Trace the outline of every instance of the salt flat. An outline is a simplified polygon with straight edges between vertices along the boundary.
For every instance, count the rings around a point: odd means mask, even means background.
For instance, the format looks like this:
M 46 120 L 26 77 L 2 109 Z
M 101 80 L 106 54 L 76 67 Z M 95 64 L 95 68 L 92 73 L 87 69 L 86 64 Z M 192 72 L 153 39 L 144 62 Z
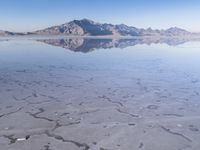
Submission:
M 16 40 L 0 41 L 0 150 L 141 150 L 199 150 L 200 145 L 199 141 L 200 137 L 200 73 L 199 69 L 200 63 L 200 43 L 196 42 L 175 42 L 179 44 L 165 44 L 165 42 L 149 43 L 138 41 L 127 42 L 127 48 L 124 44 L 114 41 L 107 40 L 77 41 L 70 40 L 50 41 L 24 40 Z

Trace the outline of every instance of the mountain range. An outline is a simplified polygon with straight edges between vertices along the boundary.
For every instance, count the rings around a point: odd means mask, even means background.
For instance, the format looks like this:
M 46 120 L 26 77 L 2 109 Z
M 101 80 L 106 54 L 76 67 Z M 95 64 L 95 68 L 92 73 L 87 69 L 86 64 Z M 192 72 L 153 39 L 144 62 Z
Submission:
M 104 23 L 98 23 L 91 20 L 85 19 L 81 19 L 83 20 L 74 20 L 61 25 L 55 26 L 50 27 L 45 29 L 39 30 L 33 32 L 23 33 L 16 33 L 5 31 L 0 31 L 0 36 L 22 35 L 56 35 L 77 36 L 165 36 L 169 37 L 178 36 L 190 36 L 197 35 L 197 33 L 192 33 L 183 29 L 175 27 L 170 28 L 165 30 L 154 30 L 150 28 L 146 29 L 138 28 L 130 26 L 128 26 L 124 24 L 116 25 Z
M 0 36 L 9 36 L 18 35 L 18 36 L 22 35 L 26 35 L 26 33 L 18 33 L 14 32 L 4 31 L 0 30 Z

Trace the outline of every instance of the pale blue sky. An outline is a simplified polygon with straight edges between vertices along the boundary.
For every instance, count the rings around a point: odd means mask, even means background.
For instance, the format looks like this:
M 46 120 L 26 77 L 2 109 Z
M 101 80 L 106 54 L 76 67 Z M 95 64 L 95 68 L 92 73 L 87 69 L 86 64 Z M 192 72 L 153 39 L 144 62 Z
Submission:
M 39 29 L 45 28 L 50 26 L 64 23 L 75 19 L 79 19 L 86 18 L 91 19 L 95 21 L 102 22 L 117 24 L 123 23 L 129 25 L 137 27 L 146 28 L 151 27 L 155 29 L 165 29 L 171 27 L 177 26 L 192 31 L 200 32 L 200 21 L 199 17 L 200 13 L 200 0 L 0 0 L 0 30 L 20 31 L 33 31 Z

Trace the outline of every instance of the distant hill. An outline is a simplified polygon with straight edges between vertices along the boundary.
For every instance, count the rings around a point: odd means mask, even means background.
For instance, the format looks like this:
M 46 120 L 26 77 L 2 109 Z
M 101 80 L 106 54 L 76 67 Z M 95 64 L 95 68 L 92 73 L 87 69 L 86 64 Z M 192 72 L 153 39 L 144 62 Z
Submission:
M 104 23 L 105 24 L 95 22 L 91 20 L 85 19 L 81 19 L 83 20 L 74 20 L 61 25 L 55 26 L 50 27 L 42 30 L 39 30 L 34 32 L 22 33 L 16 33 L 5 31 L 0 31 L 0 36 L 19 35 L 56 35 L 77 36 L 165 36 L 169 37 L 180 36 L 185 36 L 200 35 L 196 33 L 192 33 L 180 28 L 175 27 L 167 29 L 168 30 L 154 30 L 150 28 L 146 29 L 143 29 L 125 25 L 125 24 L 116 25 Z
M 12 32 L 4 31 L 0 30 L 0 36 L 4 36 L 13 35 L 13 33 Z
M 81 20 L 76 20 L 60 25 L 47 28 L 43 30 L 39 30 L 35 32 L 31 33 L 33 34 L 46 35 L 77 35 L 82 36 L 86 35 L 91 36 L 189 36 L 194 34 L 183 29 L 175 27 L 174 28 L 170 28 L 166 30 L 154 30 L 150 28 L 146 29 L 142 29 L 130 26 L 128 26 L 124 24 L 117 25 L 109 24 L 103 23 L 105 24 L 98 23 L 91 20 L 85 19 Z
M 24 33 L 17 33 L 13 32 L 5 31 L 0 30 L 0 36 L 7 36 L 20 35 L 27 35 Z

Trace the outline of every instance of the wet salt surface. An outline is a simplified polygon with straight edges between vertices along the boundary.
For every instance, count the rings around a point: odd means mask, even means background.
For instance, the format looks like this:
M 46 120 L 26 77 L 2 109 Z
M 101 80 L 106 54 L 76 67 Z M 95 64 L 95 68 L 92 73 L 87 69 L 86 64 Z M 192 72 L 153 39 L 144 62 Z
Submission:
M 75 52 L 59 47 L 51 46 L 46 43 L 29 40 L 0 41 L 0 149 L 13 150 L 83 150 L 175 150 L 199 150 L 200 128 L 200 72 L 199 68 L 200 64 L 200 44 L 197 42 L 191 42 L 175 46 L 169 46 L 165 44 L 153 44 L 149 46 L 144 44 L 129 47 L 122 49 L 116 47 L 107 49 L 100 48 L 87 53 Z

